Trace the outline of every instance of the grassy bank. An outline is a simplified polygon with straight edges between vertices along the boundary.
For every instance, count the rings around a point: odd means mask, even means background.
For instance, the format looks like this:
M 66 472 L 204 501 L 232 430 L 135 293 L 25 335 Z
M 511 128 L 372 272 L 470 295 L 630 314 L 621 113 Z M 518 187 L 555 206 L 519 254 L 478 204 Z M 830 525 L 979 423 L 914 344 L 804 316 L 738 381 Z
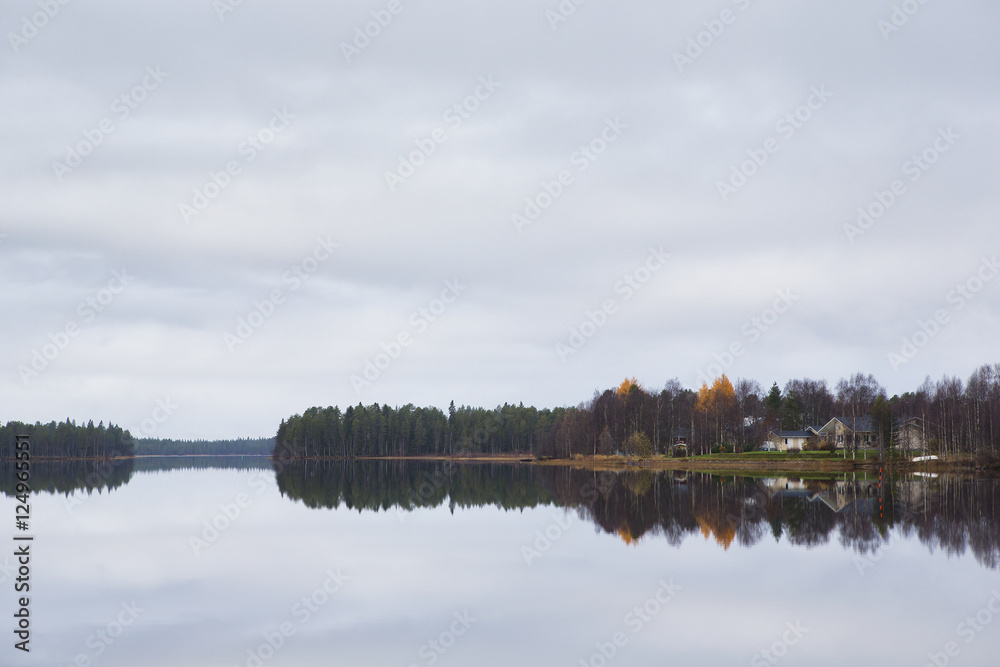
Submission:
M 875 451 L 859 452 L 855 458 L 844 457 L 843 453 L 813 452 L 804 452 L 800 454 L 789 454 L 781 452 L 757 452 L 738 454 L 717 454 L 679 458 L 654 457 L 646 459 L 614 456 L 581 456 L 570 459 L 555 459 L 538 462 L 543 465 L 571 466 L 594 470 L 648 469 L 653 470 L 681 470 L 718 473 L 722 472 L 759 473 L 804 472 L 835 473 L 862 471 L 904 473 L 922 472 L 929 473 L 965 473 L 982 472 L 1000 474 L 996 468 L 989 470 L 977 466 L 973 460 L 960 458 L 915 463 L 910 458 L 892 458 L 880 460 Z
M 970 458 L 955 457 L 945 460 L 915 463 L 909 458 L 878 459 L 876 450 L 858 451 L 855 458 L 845 458 L 843 452 L 803 452 L 799 454 L 789 454 L 782 452 L 756 452 L 736 454 L 716 454 L 678 458 L 658 457 L 644 458 L 620 456 L 576 455 L 571 459 L 539 459 L 528 454 L 474 454 L 380 457 L 361 457 L 349 460 L 393 460 L 404 461 L 524 464 L 550 466 L 566 466 L 589 470 L 678 470 L 727 474 L 772 476 L 783 473 L 818 473 L 871 472 L 877 475 L 879 471 L 897 473 L 970 473 L 1000 475 L 1000 468 L 979 466 Z M 341 460 L 336 458 L 320 457 L 299 460 Z

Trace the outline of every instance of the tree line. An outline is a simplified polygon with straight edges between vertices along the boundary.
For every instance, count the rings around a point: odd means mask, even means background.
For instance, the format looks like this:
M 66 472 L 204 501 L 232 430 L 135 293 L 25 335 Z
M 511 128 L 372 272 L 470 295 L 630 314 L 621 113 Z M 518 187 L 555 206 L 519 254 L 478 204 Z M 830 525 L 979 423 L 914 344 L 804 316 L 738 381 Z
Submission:
M 452 401 L 447 414 L 435 407 L 420 408 L 409 404 L 399 407 L 360 404 L 341 411 L 339 407 L 311 408 L 280 423 L 275 440 L 275 456 L 280 458 L 321 457 L 382 457 L 428 455 L 456 455 L 464 453 L 486 453 L 535 452 L 541 449 L 565 411 L 562 407 L 552 410 L 506 404 L 491 410 L 466 406 L 456 407 Z
M 562 458 L 575 456 L 620 453 L 643 456 L 678 454 L 673 445 L 683 441 L 685 454 L 706 454 L 721 447 L 734 452 L 758 450 L 772 431 L 821 427 L 834 417 L 871 421 L 873 444 L 885 455 L 899 445 L 899 425 L 916 419 L 932 452 L 944 454 L 971 453 L 996 460 L 1000 451 L 1000 364 L 980 366 L 967 380 L 947 376 L 933 383 L 928 377 L 917 389 L 891 397 L 872 374 L 856 373 L 831 386 L 824 380 L 805 378 L 789 380 L 782 389 L 776 382 L 766 392 L 757 380 L 720 377 L 694 391 L 672 378 L 657 390 L 644 387 L 634 378 L 624 380 L 618 387 L 595 393 L 591 399 L 575 407 L 546 409 L 507 404 L 490 409 L 450 405 L 447 414 L 436 407 L 391 407 L 387 405 L 312 408 L 281 422 L 276 437 L 276 454 L 287 458 L 452 455 L 465 453 L 518 454 Z M 861 443 L 848 439 L 847 449 L 855 450 Z
M 270 438 L 245 438 L 225 440 L 184 440 L 141 438 L 135 440 L 135 456 L 143 456 L 240 455 L 253 455 L 270 456 L 274 448 L 274 437 Z
M 32 458 L 83 458 L 102 459 L 133 456 L 134 450 L 134 442 L 130 432 L 112 424 L 105 426 L 102 420 L 96 427 L 91 419 L 86 425 L 77 425 L 75 421 L 68 420 L 57 422 L 28 424 L 12 421 L 0 426 L 0 459 L 14 459 L 16 436 L 25 435 L 30 436 Z
M 68 419 L 61 422 L 40 423 L 30 424 L 12 421 L 0 425 L 0 459 L 13 459 L 17 435 L 26 435 L 30 437 L 32 458 L 56 458 L 105 459 L 111 458 L 154 455 L 169 456 L 192 455 L 249 455 L 270 456 L 274 449 L 274 438 L 245 438 L 230 440 L 183 440 L 142 438 L 134 439 L 129 431 L 113 424 L 105 426 L 103 421 L 95 426 L 92 420 L 83 425 Z

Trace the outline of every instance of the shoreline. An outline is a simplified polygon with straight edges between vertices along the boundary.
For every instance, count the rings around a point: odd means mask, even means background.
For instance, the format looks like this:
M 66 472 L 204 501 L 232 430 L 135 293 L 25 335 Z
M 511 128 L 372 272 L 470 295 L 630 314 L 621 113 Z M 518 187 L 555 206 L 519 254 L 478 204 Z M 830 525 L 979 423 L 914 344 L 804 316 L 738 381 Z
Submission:
M 771 458 L 764 460 L 747 459 L 744 455 L 723 455 L 719 458 L 688 457 L 684 458 L 652 458 L 648 459 L 608 456 L 581 456 L 571 459 L 540 459 L 531 455 L 519 454 L 475 454 L 471 455 L 445 455 L 366 457 L 315 457 L 295 458 L 290 461 L 394 461 L 519 464 L 573 468 L 598 471 L 620 471 L 633 470 L 707 472 L 761 473 L 804 472 L 823 473 L 874 472 L 907 473 L 1000 475 L 1000 469 L 980 467 L 970 460 L 944 460 L 921 462 L 906 460 L 893 460 L 881 461 L 876 458 L 850 460 L 837 458 Z
M 876 458 L 862 459 L 778 457 L 756 460 L 738 454 L 677 458 L 641 458 L 592 455 L 580 456 L 570 459 L 541 459 L 529 454 L 460 454 L 454 455 L 336 457 L 300 457 L 277 460 L 286 463 L 329 461 L 394 461 L 472 463 L 490 463 L 512 465 L 522 464 L 555 467 L 565 467 L 596 471 L 678 471 L 733 474 L 750 473 L 778 474 L 783 473 L 820 473 L 877 472 L 902 473 L 1000 475 L 1000 468 L 979 466 L 972 460 L 945 460 L 918 462 L 900 459 L 883 461 Z M 127 457 L 87 458 L 56 457 L 34 459 L 39 463 L 120 461 L 157 458 L 267 458 L 273 460 L 273 455 L 249 454 L 186 454 L 182 455 L 142 455 Z M 4 462 L 14 459 L 0 459 Z
M 697 457 L 675 458 L 651 458 L 647 459 L 610 456 L 578 456 L 572 459 L 540 459 L 531 455 L 499 454 L 467 455 L 395 456 L 387 457 L 310 457 L 302 460 L 318 461 L 329 460 L 436 461 L 480 463 L 525 464 L 544 466 L 566 467 L 598 471 L 621 471 L 632 470 L 708 472 L 757 472 L 770 473 L 793 472 L 838 473 L 866 471 L 899 473 L 960 474 L 1000 475 L 1000 469 L 979 467 L 971 460 L 944 460 L 921 462 L 906 460 L 893 460 L 881 461 L 876 458 L 850 460 L 835 458 L 771 458 L 763 460 L 751 460 L 742 455 L 722 455 L 718 458 Z

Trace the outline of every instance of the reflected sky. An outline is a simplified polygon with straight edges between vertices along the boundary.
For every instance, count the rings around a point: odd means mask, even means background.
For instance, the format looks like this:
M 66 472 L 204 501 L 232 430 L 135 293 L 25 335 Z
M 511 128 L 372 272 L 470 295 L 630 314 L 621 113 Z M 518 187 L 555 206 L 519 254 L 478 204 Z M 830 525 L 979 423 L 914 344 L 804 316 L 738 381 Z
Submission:
M 953 641 L 958 652 L 949 664 L 993 665 L 1000 646 L 1000 624 L 987 604 L 1000 612 L 1000 579 L 995 568 L 985 566 L 970 552 L 951 555 L 895 528 L 877 551 L 864 555 L 834 539 L 807 548 L 769 534 L 749 547 L 734 539 L 725 549 L 711 531 L 684 534 L 676 545 L 659 533 L 628 540 L 597 525 L 585 510 L 546 504 L 507 510 L 494 505 L 450 507 L 448 503 L 402 511 L 313 508 L 281 494 L 272 470 L 189 469 L 155 473 L 138 472 L 112 492 L 33 496 L 32 651 L 29 657 L 14 651 L 9 640 L 0 652 L 2 664 L 56 666 L 82 664 L 114 666 L 357 665 L 629 665 L 846 664 L 923 665 Z M 12 581 L 4 570 L 4 606 L 13 611 Z M 14 500 L 1 498 L 2 516 L 14 517 Z M 131 625 L 118 627 L 126 608 L 137 615 Z M 985 624 L 959 626 L 978 613 Z M 206 521 L 225 529 L 206 532 Z

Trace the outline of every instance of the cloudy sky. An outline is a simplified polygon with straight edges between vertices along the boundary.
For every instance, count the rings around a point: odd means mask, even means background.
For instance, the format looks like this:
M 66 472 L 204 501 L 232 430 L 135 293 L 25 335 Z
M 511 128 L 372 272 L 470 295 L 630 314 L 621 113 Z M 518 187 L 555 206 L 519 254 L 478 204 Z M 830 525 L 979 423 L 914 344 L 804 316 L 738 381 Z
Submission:
M 272 435 L 280 418 L 314 405 L 370 403 L 572 405 L 632 374 L 652 388 L 675 376 L 691 388 L 719 372 L 782 384 L 793 376 L 838 379 L 859 370 L 873 373 L 893 393 L 947 373 L 966 377 L 979 364 L 996 362 L 1000 302 L 998 208 L 1000 5 L 983 0 L 928 3 L 857 0 L 829 3 L 732 0 L 698 3 L 510 0 L 506 2 L 181 0 L 169 2 L 10 0 L 0 10 L 0 138 L 0 298 L 6 321 L 0 329 L 0 420 L 103 419 L 137 430 L 143 420 L 165 415 L 154 435 L 191 438 Z

